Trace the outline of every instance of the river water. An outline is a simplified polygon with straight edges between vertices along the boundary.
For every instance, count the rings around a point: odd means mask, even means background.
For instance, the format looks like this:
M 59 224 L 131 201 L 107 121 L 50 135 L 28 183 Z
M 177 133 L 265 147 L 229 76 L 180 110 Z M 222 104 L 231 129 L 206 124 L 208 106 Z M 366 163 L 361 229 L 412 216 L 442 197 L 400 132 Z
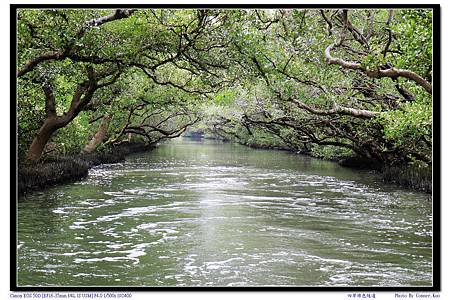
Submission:
M 124 163 L 104 165 L 93 168 L 85 180 L 27 195 L 18 202 L 17 282 L 19 286 L 279 286 L 432 286 L 432 205 L 427 195 L 380 182 L 372 172 L 347 169 L 334 163 L 280 151 L 256 150 L 234 144 L 178 139 L 160 146 L 151 152 L 129 156 Z

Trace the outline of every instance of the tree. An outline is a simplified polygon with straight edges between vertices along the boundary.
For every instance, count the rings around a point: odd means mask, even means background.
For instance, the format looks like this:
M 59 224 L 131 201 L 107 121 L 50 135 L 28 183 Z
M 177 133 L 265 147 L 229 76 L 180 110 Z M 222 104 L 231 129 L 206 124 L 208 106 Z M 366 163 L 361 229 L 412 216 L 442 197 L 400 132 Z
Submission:
M 310 151 L 310 144 L 322 146 L 335 146 L 352 150 L 357 155 L 371 158 L 387 163 L 406 161 L 412 156 L 427 163 L 431 163 L 430 130 L 421 130 L 422 125 L 431 126 L 431 110 L 427 109 L 415 125 L 410 117 L 403 124 L 416 133 L 413 140 L 403 136 L 402 141 L 411 140 L 405 144 L 393 141 L 393 132 L 400 132 L 392 127 L 394 119 L 423 105 L 431 107 L 431 84 L 422 73 L 431 71 L 431 60 L 426 59 L 430 56 L 419 54 L 430 51 L 428 46 L 423 49 L 415 48 L 398 51 L 394 48 L 404 44 L 404 36 L 395 31 L 406 28 L 402 24 L 412 16 L 410 12 L 386 10 L 278 10 L 249 12 L 243 23 L 236 27 L 234 45 L 241 58 L 241 66 L 248 74 L 249 87 L 245 83 L 243 88 L 251 91 L 235 100 L 240 103 L 245 102 L 245 106 L 234 120 L 246 129 L 259 128 L 274 135 L 294 150 Z M 409 30 L 408 40 L 419 39 L 431 42 L 430 11 L 418 10 L 412 18 L 419 18 L 423 27 L 416 35 Z M 408 58 L 409 66 L 403 63 L 409 55 L 424 57 L 416 66 Z M 224 120 L 223 125 L 228 127 L 232 120 Z
M 96 90 L 114 83 L 120 75 L 120 70 L 108 70 L 97 72 L 96 73 L 92 67 L 87 67 L 87 79 L 77 85 L 75 92 L 73 94 L 69 109 L 61 115 L 58 115 L 56 109 L 56 100 L 51 83 L 47 81 L 42 83 L 42 89 L 45 95 L 45 109 L 46 117 L 31 145 L 27 153 L 28 160 L 33 161 L 39 160 L 45 146 L 55 131 L 65 126 L 75 118 L 90 102 Z
M 66 126 L 84 110 L 95 111 L 103 106 L 90 103 L 96 92 L 120 80 L 120 74 L 126 71 L 144 73 L 146 77 L 157 85 L 176 88 L 186 93 L 199 96 L 206 96 L 218 89 L 225 80 L 223 75 L 226 65 L 214 62 L 224 46 L 219 26 L 223 17 L 219 12 L 214 12 L 190 10 L 173 12 L 165 10 L 126 10 L 118 9 L 112 12 L 96 10 L 45 10 L 39 11 L 21 10 L 18 16 L 19 55 L 17 75 L 21 86 L 31 81 L 41 86 L 45 101 L 45 117 L 27 152 L 27 158 L 31 161 L 39 160 L 46 144 L 57 130 Z M 62 87 L 73 84 L 79 82 L 72 89 L 72 100 L 65 105 L 68 91 Z M 64 90 L 64 94 L 55 96 L 55 90 Z M 56 101 L 61 98 L 63 103 Z M 57 110 L 63 113 L 58 115 Z M 60 31 L 55 28 L 65 29 Z
M 29 142 L 28 159 L 35 161 L 40 158 L 48 141 L 69 139 L 74 130 L 60 131 L 71 127 L 75 118 L 82 129 L 84 141 L 72 150 L 92 151 L 102 144 L 120 143 L 131 137 L 150 143 L 179 135 L 188 126 L 205 117 L 206 126 L 246 144 L 286 148 L 331 158 L 351 153 L 389 164 L 416 161 L 431 164 L 432 117 L 432 11 L 426 9 L 404 10 L 376 9 L 362 10 L 333 9 L 215 10 L 122 9 L 110 10 L 24 10 L 18 12 L 18 110 L 22 119 L 19 126 L 21 152 Z

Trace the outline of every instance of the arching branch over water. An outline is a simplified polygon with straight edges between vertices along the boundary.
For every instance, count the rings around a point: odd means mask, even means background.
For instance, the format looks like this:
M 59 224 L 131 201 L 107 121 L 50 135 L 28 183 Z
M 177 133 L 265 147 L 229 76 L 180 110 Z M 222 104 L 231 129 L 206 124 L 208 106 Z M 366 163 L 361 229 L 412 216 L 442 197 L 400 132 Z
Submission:
M 433 9 L 271 9 L 267 10 L 215 9 L 129 9 L 97 10 L 59 9 L 35 10 L 18 8 L 17 29 L 17 103 L 20 158 L 37 162 L 45 152 L 65 154 L 94 149 L 105 151 L 115 144 L 127 141 L 149 143 L 178 136 L 189 126 L 202 132 L 214 132 L 243 144 L 294 150 L 325 158 L 338 159 L 354 156 L 363 156 L 388 164 L 431 164 L 432 134 L 432 39 Z

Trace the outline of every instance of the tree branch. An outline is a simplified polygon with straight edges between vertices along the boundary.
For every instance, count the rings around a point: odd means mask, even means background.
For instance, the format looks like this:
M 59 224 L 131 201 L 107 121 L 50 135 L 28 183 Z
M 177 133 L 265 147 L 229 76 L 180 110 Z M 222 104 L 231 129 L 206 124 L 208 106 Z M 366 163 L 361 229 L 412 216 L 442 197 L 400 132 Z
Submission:
M 309 112 L 316 115 L 321 115 L 325 116 L 330 115 L 347 115 L 359 118 L 372 118 L 378 116 L 380 112 L 368 111 L 370 110 L 356 109 L 342 106 L 338 105 L 334 105 L 334 108 L 327 110 L 316 109 L 298 100 L 292 98 L 286 99 L 295 104 L 300 108 Z
M 68 50 L 58 50 L 56 51 L 44 53 L 38 56 L 33 58 L 28 61 L 17 71 L 16 76 L 20 77 L 31 71 L 39 64 L 45 61 L 52 60 L 62 60 L 66 58 L 68 54 Z
M 47 117 L 56 117 L 56 106 L 55 99 L 52 88 L 48 82 L 45 82 L 42 86 L 45 96 L 45 110 Z
M 332 23 L 329 18 L 328 18 L 323 10 L 324 9 L 320 9 L 320 12 L 323 18 L 326 22 L 328 26 L 328 35 L 331 36 L 332 34 L 332 27 L 333 27 Z
M 326 48 L 325 53 L 326 59 L 329 64 L 333 64 L 338 65 L 346 69 L 357 70 L 361 71 L 368 76 L 372 78 L 376 78 L 389 77 L 391 78 L 396 77 L 403 77 L 411 80 L 415 82 L 420 86 L 424 88 L 428 93 L 432 94 L 432 85 L 426 80 L 416 73 L 408 70 L 402 69 L 398 69 L 394 67 L 388 69 L 380 70 L 382 69 L 371 70 L 366 68 L 359 63 L 353 62 L 348 62 L 343 60 L 339 58 L 335 58 L 331 56 L 330 51 L 337 45 L 331 44 Z
M 43 62 L 51 60 L 63 60 L 69 56 L 74 47 L 75 43 L 73 42 L 65 48 L 54 51 L 41 54 L 33 58 L 28 61 L 17 71 L 16 76 L 20 77 L 31 71 L 38 65 Z M 108 22 L 120 19 L 129 17 L 135 10 L 131 9 L 117 9 L 114 13 L 109 15 L 87 21 L 77 33 L 75 38 L 79 39 L 90 29 L 95 26 L 100 26 Z
M 77 38 L 81 38 L 87 31 L 93 27 L 97 27 L 109 22 L 120 19 L 127 18 L 133 13 L 134 13 L 135 9 L 117 9 L 114 13 L 101 17 L 87 21 L 78 32 L 76 35 Z

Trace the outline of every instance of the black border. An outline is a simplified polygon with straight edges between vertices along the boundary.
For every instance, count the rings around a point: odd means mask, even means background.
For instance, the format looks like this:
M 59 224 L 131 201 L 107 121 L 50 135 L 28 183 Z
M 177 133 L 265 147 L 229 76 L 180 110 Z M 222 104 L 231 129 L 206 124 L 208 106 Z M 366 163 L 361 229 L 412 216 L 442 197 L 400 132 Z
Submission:
M 63 291 L 102 292 L 106 291 L 117 292 L 122 291 L 137 292 L 176 291 L 180 292 L 191 291 L 244 291 L 248 292 L 261 291 L 270 291 L 277 292 L 281 291 L 330 292 L 379 292 L 383 291 L 392 292 L 406 292 L 411 291 L 436 292 L 441 291 L 441 156 L 441 111 L 440 107 L 441 95 L 441 23 L 440 4 L 287 4 L 195 4 L 59 4 L 10 4 L 10 120 L 11 124 L 10 131 L 10 186 L 10 291 Z M 403 9 L 433 9 L 433 15 L 433 155 L 433 188 L 432 199 L 433 211 L 432 215 L 433 219 L 433 285 L 429 287 L 400 286 L 386 287 L 375 286 L 361 287 L 293 286 L 231 287 L 178 287 L 174 286 L 160 287 L 126 286 L 48 286 L 30 287 L 17 285 L 17 246 L 17 223 L 16 219 L 17 205 L 17 141 L 16 127 L 17 123 L 16 98 L 16 86 L 17 82 L 16 73 L 17 34 L 16 30 L 16 15 L 19 8 L 42 9 L 74 8 L 99 9 L 128 8 L 138 8 L 155 9 L 159 8 L 174 9 L 275 9 L 279 8 L 290 9 L 317 9 L 322 8 L 337 9 L 341 8 L 358 9 L 380 9 L 384 8 Z

